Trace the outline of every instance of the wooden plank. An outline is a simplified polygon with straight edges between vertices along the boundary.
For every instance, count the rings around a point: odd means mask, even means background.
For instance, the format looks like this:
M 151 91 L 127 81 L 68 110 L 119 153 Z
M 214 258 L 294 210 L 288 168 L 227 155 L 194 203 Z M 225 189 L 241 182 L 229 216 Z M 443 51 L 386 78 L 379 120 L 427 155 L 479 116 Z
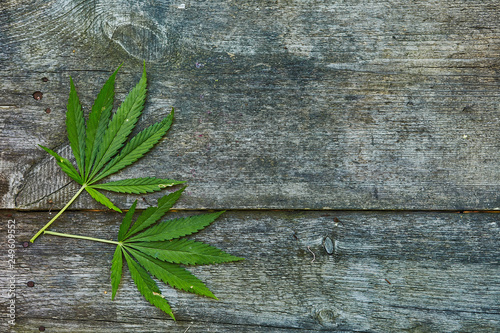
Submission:
M 0 195 L 3 208 L 47 209 L 62 207 L 74 192 L 37 144 L 64 149 L 67 145 L 63 129 L 69 74 L 74 78 L 87 111 L 103 80 L 122 62 L 126 62 L 116 83 L 119 101 L 139 77 L 141 59 L 147 59 L 150 76 L 150 96 L 141 127 L 161 118 L 174 105 L 177 109 L 176 121 L 167 139 L 148 157 L 119 175 L 125 177 L 140 174 L 180 178 L 192 185 L 180 204 L 184 209 L 213 208 L 257 209 L 261 208 L 495 210 L 500 207 L 498 165 L 500 161 L 499 56 L 498 1 L 441 0 L 437 1 L 207 1 L 185 2 L 157 2 L 145 4 L 135 1 L 82 2 L 62 1 L 9 1 L 0 11 L 0 125 Z M 100 208 L 96 204 L 82 197 L 73 208 Z M 127 207 L 135 198 L 111 195 L 120 207 Z M 35 90 L 44 93 L 40 101 L 33 98 Z
M 500 331 L 500 243 L 500 227 L 498 214 L 470 214 L 406 212 L 228 211 L 211 226 L 194 237 L 247 259 L 237 263 L 189 268 L 192 272 L 203 280 L 218 297 L 217 301 L 160 287 L 172 306 L 178 322 L 174 323 L 168 316 L 147 303 L 138 292 L 126 271 L 116 299 L 111 302 L 109 270 L 113 247 L 107 244 L 79 241 L 45 235 L 27 248 L 22 246 L 49 216 L 44 212 L 2 211 L 1 234 L 6 233 L 8 219 L 16 221 L 16 323 L 13 332 L 32 332 L 42 325 L 50 332 L 120 332 L 134 330 L 183 332 L 191 325 L 190 331 L 245 332 L 341 331 L 356 332 L 490 332 Z M 114 238 L 119 224 L 119 214 L 99 212 L 68 212 L 54 225 L 53 230 L 98 237 Z M 333 254 L 328 254 L 323 246 L 327 236 L 334 244 Z M 2 319 L 6 311 L 6 293 L 2 290 Z M 6 242 L 3 236 L 2 261 L 6 261 Z M 11 274 L 7 269 L 0 272 L 3 281 Z M 33 287 L 27 287 L 28 280 L 35 282 Z M 172 214 L 196 214 L 192 211 Z
M 0 233 L 7 234 L 8 220 L 16 220 L 16 327 L 7 327 L 7 320 L 0 322 L 0 331 L 31 332 L 43 326 L 50 332 L 199 331 L 238 332 L 342 331 L 401 332 L 485 332 L 500 331 L 499 224 L 497 215 L 437 213 L 430 210 L 499 210 L 499 172 L 499 11 L 498 1 L 360 1 L 318 1 L 314 0 L 153 2 L 122 0 L 99 2 L 10 0 L 0 7 L 0 207 L 44 212 L 1 211 Z M 74 79 L 87 112 L 103 80 L 122 62 L 126 62 L 117 80 L 117 100 L 122 100 L 139 76 L 143 58 L 148 63 L 150 97 L 139 128 L 161 119 L 174 105 L 177 109 L 175 125 L 153 153 L 115 178 L 145 175 L 186 180 L 191 184 L 178 206 L 181 210 L 216 208 L 233 209 L 198 237 L 248 260 L 235 264 L 190 268 L 220 297 L 220 302 L 162 288 L 179 319 L 176 323 L 147 303 L 138 293 L 127 273 L 116 300 L 110 301 L 108 276 L 112 250 L 108 246 L 44 236 L 28 248 L 21 246 L 55 213 L 77 190 L 37 145 L 41 144 L 69 153 L 64 131 L 64 113 L 70 74 Z M 116 234 L 120 216 L 105 212 L 74 211 L 65 213 L 53 228 L 60 231 L 105 237 Z M 10 269 L 1 269 L 1 317 L 7 318 Z M 76 210 L 103 209 L 84 195 L 71 207 Z M 136 196 L 110 195 L 121 208 L 128 208 Z M 159 194 L 139 198 L 141 209 L 154 203 Z M 0 251 L 3 263 L 8 261 L 7 237 Z M 331 209 L 388 211 L 335 211 Z M 398 209 L 428 212 L 393 212 Z

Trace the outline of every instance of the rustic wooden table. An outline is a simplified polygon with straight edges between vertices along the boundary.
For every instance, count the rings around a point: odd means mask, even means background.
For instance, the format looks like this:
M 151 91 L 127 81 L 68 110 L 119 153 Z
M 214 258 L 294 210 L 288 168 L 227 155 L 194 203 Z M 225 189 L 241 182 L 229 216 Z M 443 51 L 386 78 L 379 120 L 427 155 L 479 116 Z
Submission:
M 304 332 L 327 331 L 362 332 L 500 332 L 500 174 L 500 5 L 498 0 L 372 1 L 348 0 L 100 1 L 0 1 L 0 150 L 1 314 L 0 332 Z M 75 81 L 86 114 L 104 80 L 124 61 L 116 82 L 117 100 L 121 101 L 139 78 L 144 58 L 149 76 L 149 97 L 139 126 L 143 128 L 161 119 L 175 106 L 177 119 L 166 137 L 145 157 L 117 177 L 152 176 L 185 180 L 190 185 L 176 207 L 179 214 L 228 209 L 221 219 L 195 237 L 246 259 L 242 262 L 190 268 L 220 299 L 216 301 L 161 286 L 176 315 L 176 322 L 143 299 L 126 273 L 116 299 L 111 302 L 109 272 L 113 248 L 105 244 L 42 236 L 33 244 L 26 243 L 78 189 L 37 144 L 67 152 L 69 147 L 64 124 L 70 74 Z M 116 233 L 122 217 L 82 195 L 50 229 L 105 238 Z M 145 196 L 108 194 L 119 207 L 126 209 L 138 197 L 141 210 L 153 204 L 164 192 Z M 15 221 L 15 266 L 8 266 L 8 221 Z M 325 239 L 332 239 L 333 253 L 326 252 Z M 15 326 L 8 322 L 14 299 Z

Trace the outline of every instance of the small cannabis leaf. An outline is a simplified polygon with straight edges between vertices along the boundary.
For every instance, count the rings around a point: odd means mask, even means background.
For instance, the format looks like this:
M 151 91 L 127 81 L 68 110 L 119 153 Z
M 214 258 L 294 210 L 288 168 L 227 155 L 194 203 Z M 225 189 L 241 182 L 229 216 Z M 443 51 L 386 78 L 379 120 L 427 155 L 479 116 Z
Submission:
M 122 211 L 97 189 L 125 193 L 143 194 L 161 190 L 161 189 L 185 182 L 151 177 L 128 179 L 97 184 L 102 179 L 121 170 L 135 162 L 145 154 L 165 135 L 172 123 L 174 110 L 161 121 L 145 129 L 125 143 L 135 126 L 143 110 L 147 89 L 146 69 L 144 63 L 142 76 L 139 82 L 128 95 L 112 117 L 111 113 L 114 97 L 114 84 L 116 75 L 121 66 L 114 72 L 104 85 L 97 97 L 92 108 L 86 126 L 81 105 L 72 79 L 70 77 L 70 91 L 66 115 L 66 125 L 68 137 L 77 167 L 73 166 L 71 162 L 50 149 L 40 145 L 45 151 L 55 157 L 57 163 L 65 173 L 82 187 L 61 211 L 38 232 L 31 240 L 32 243 L 85 189 L 96 201 L 115 211 Z
M 118 245 L 113 256 L 111 268 L 112 300 L 114 299 L 121 279 L 124 257 L 132 277 L 139 291 L 149 302 L 168 314 L 175 320 L 171 309 L 151 275 L 171 286 L 186 291 L 216 299 L 213 293 L 197 278 L 178 264 L 190 265 L 211 264 L 244 260 L 226 253 L 221 250 L 201 242 L 179 238 L 197 232 L 203 229 L 213 222 L 224 211 L 163 221 L 154 225 L 173 205 L 183 192 L 184 188 L 158 199 L 158 207 L 148 207 L 132 225 L 132 217 L 135 211 L 136 200 L 125 216 L 119 230 L 118 237 Z

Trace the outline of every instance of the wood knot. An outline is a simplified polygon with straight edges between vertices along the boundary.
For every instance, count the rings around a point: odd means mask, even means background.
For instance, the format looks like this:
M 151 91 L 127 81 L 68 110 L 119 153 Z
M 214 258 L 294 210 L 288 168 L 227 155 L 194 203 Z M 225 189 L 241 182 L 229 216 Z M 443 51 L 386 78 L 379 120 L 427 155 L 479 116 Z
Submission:
M 333 326 L 337 326 L 337 321 L 340 315 L 338 311 L 335 309 L 331 309 L 326 308 L 319 310 L 317 313 L 317 319 L 321 325 L 326 326 L 332 327 Z
M 165 55 L 169 46 L 169 38 L 163 35 L 158 31 L 154 31 L 148 27 L 132 24 L 127 24 L 116 27 L 112 34 L 111 39 L 121 46 L 128 54 L 138 59 L 144 59 L 147 61 L 151 61 L 156 60 Z
M 330 237 L 327 236 L 324 240 L 324 247 L 326 251 L 329 255 L 332 255 L 334 252 L 334 244 Z

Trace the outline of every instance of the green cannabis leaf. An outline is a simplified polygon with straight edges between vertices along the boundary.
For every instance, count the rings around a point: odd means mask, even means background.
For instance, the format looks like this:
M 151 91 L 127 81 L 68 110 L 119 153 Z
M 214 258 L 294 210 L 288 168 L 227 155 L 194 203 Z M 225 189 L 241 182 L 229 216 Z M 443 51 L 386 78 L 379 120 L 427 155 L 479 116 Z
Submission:
M 200 231 L 211 224 L 224 211 L 157 222 L 174 204 L 179 198 L 184 190 L 182 189 L 159 198 L 157 207 L 150 207 L 143 211 L 132 225 L 132 220 L 137 202 L 136 200 L 124 217 L 118 233 L 117 241 L 113 241 L 59 233 L 45 230 L 46 234 L 97 241 L 117 245 L 112 259 L 111 270 L 112 300 L 115 298 L 121 280 L 124 261 L 127 265 L 132 278 L 141 294 L 152 304 L 171 316 L 175 320 L 172 310 L 168 302 L 164 297 L 152 276 L 175 288 L 211 298 L 217 299 L 204 283 L 178 264 L 189 265 L 198 265 L 238 261 L 244 259 L 229 254 L 219 249 L 198 241 L 180 238 Z
M 142 76 L 140 80 L 124 100 L 111 118 L 111 111 L 113 106 L 115 77 L 121 66 L 114 72 L 101 89 L 92 107 L 88 120 L 86 124 L 80 102 L 72 79 L 70 77 L 70 92 L 67 106 L 66 119 L 66 126 L 71 149 L 76 162 L 77 168 L 69 161 L 50 149 L 40 145 L 47 152 L 55 158 L 57 163 L 68 176 L 82 186 L 75 195 L 58 214 L 41 229 L 30 241 L 32 242 L 62 214 L 85 189 L 96 201 L 115 211 L 122 211 L 97 189 L 125 193 L 143 194 L 161 190 L 161 189 L 185 182 L 151 177 L 128 179 L 108 182 L 101 184 L 95 184 L 106 177 L 119 171 L 135 162 L 150 150 L 165 134 L 172 125 L 174 110 L 161 121 L 145 129 L 125 143 L 135 126 L 143 110 L 147 89 L 146 67 L 144 62 Z

